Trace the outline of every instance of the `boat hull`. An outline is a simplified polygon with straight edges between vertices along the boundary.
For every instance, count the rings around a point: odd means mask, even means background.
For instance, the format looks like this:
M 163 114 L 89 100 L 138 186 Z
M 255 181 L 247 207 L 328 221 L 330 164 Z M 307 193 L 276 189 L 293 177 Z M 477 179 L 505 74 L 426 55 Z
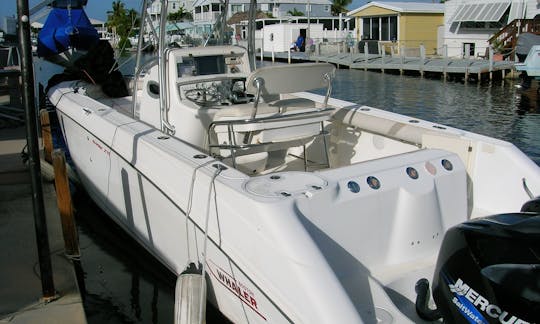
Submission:
M 536 193 L 540 185 L 538 168 L 511 144 L 422 121 L 411 122 L 410 118 L 334 100 L 330 104 L 341 109 L 333 116 L 330 138 L 330 164 L 339 166 L 315 172 L 291 171 L 251 177 L 212 158 L 193 146 L 116 110 L 85 95 L 77 83 L 63 83 L 50 91 L 51 100 L 57 107 L 64 137 L 85 188 L 101 208 L 147 249 L 176 274 L 180 274 L 190 262 L 206 266 L 210 300 L 233 322 L 355 323 L 366 322 L 421 322 L 414 308 L 414 284 L 420 277 L 431 277 L 444 232 L 451 227 L 476 215 L 473 206 L 496 212 L 513 208 L 526 200 L 524 192 L 516 192 L 509 203 L 499 198 L 497 190 L 513 192 L 521 186 L 521 179 L 526 178 L 531 189 Z M 509 178 L 519 181 L 492 191 L 480 190 Z M 208 233 L 208 250 L 204 253 L 205 228 Z M 355 142 L 338 140 L 354 136 L 361 137 Z M 493 175 L 509 169 L 501 180 Z M 322 101 L 320 97 L 304 94 L 307 98 Z M 449 150 L 431 149 L 431 145 Z M 361 152 L 357 155 L 339 153 Z M 364 161 L 362 154 L 372 158 Z
M 205 262 L 208 291 L 208 299 L 232 321 L 253 323 L 264 322 L 287 323 L 292 321 L 254 282 L 250 277 L 220 245 L 215 239 L 209 237 L 206 258 L 201 253 L 205 235 L 200 224 L 187 217 L 186 208 L 180 207 L 175 199 L 169 196 L 131 163 L 122 157 L 103 141 L 93 135 L 86 129 L 58 109 L 58 116 L 66 144 L 77 170 L 81 183 L 92 199 L 106 214 L 155 257 L 178 276 L 191 261 L 201 266 Z M 117 182 L 113 181 L 109 184 L 108 179 L 118 178 Z

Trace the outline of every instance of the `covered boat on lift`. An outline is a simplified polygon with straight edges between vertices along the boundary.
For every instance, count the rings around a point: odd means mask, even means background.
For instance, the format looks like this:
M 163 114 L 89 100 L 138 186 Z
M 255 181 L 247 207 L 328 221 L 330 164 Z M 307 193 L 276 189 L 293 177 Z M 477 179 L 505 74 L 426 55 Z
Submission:
M 87 4 L 87 0 L 55 0 L 50 3 L 51 10 L 43 27 L 38 35 L 37 52 L 38 56 L 61 65 L 66 65 L 73 61 L 80 56 L 76 53 L 83 53 L 96 45 L 99 40 L 99 36 L 97 31 L 92 25 L 83 8 Z

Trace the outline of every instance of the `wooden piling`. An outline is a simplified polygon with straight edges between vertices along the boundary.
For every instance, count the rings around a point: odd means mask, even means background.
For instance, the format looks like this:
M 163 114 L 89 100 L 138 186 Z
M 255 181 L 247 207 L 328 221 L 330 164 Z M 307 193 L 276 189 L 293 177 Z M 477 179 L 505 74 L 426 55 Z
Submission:
M 289 47 L 288 52 L 288 64 L 291 64 L 291 51 Z
M 48 111 L 46 109 L 42 109 L 40 112 L 41 131 L 44 150 L 44 158 L 46 162 L 52 164 L 52 153 L 53 147 L 51 131 L 49 115 Z
M 55 149 L 52 154 L 53 163 L 55 174 L 55 181 L 57 201 L 62 224 L 62 228 L 65 246 L 65 254 L 72 257 L 78 257 L 80 254 L 78 238 L 75 223 L 74 214 L 70 192 L 66 164 L 65 155 L 63 151 L 59 149 Z

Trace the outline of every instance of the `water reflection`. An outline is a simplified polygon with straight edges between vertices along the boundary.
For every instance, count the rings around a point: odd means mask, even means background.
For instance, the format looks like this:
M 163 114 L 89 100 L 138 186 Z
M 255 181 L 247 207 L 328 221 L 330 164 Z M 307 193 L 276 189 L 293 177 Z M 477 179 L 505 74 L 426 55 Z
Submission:
M 97 207 L 85 193 L 79 190 L 73 199 L 77 212 L 77 224 L 79 232 L 81 251 L 81 259 L 77 274 L 80 279 L 79 283 L 88 323 L 173 323 L 174 311 L 176 276 L 165 267 L 129 236 L 102 211 Z M 207 323 L 230 323 L 214 307 L 207 304 Z
M 74 201 L 77 211 L 77 223 L 80 235 L 82 269 L 84 270 L 84 288 L 81 287 L 88 323 L 172 323 L 174 307 L 174 288 L 176 277 L 127 235 L 100 210 L 90 200 L 86 194 L 78 192 Z

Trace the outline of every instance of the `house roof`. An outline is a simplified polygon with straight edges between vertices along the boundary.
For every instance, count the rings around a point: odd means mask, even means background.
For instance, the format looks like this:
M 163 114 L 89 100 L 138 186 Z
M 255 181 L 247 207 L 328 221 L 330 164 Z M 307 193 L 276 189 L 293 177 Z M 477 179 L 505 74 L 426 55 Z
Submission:
M 89 18 L 90 21 L 92 25 L 100 25 L 105 24 L 105 22 L 97 19 L 91 18 Z
M 245 21 L 249 20 L 249 12 L 238 12 L 234 14 L 227 20 L 227 24 L 231 25 L 240 23 L 241 21 Z M 267 18 L 266 14 L 262 12 L 258 11 L 256 14 L 256 19 L 265 18 Z
M 367 8 L 375 6 L 386 9 L 402 13 L 444 13 L 444 4 L 427 3 L 411 2 L 382 2 L 373 1 L 362 6 L 347 13 L 349 16 L 359 12 Z

